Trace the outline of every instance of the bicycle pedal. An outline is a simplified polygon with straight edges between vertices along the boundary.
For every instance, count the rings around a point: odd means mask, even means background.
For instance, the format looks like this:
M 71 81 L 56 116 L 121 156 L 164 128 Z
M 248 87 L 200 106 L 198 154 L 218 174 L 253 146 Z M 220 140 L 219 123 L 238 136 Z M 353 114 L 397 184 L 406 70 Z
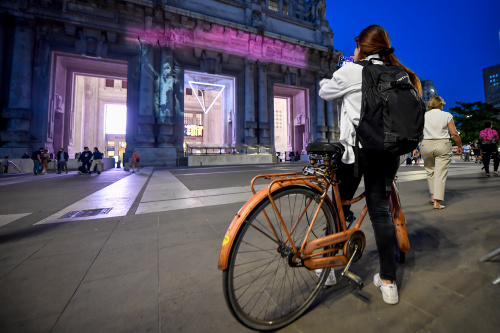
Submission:
M 348 271 L 346 271 L 342 273 L 342 276 L 347 279 L 349 283 L 353 285 L 361 291 L 364 286 L 362 279 L 360 277 L 353 273 Z

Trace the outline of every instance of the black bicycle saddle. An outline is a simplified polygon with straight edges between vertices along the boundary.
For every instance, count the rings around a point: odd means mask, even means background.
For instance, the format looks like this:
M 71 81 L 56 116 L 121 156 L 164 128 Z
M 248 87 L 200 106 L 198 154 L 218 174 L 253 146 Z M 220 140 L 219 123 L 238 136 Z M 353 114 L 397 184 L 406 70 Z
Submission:
M 341 155 L 343 154 L 345 149 L 342 144 L 338 142 L 330 143 L 325 143 L 317 142 L 315 143 L 309 143 L 306 147 L 306 151 L 311 154 L 315 154 L 319 155 L 328 154 L 332 155 L 337 154 Z

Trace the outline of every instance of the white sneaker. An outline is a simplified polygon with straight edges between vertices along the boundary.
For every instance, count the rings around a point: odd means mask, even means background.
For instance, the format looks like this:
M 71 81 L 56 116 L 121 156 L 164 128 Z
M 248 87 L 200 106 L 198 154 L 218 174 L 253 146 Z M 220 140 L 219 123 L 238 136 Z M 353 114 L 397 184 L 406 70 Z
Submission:
M 374 276 L 373 280 L 375 285 L 379 288 L 382 293 L 383 298 L 384 302 L 388 303 L 389 304 L 397 304 L 399 301 L 397 286 L 395 282 L 394 281 L 390 284 L 383 282 L 380 278 L 379 272 Z
M 325 283 L 325 286 L 332 286 L 337 284 L 337 281 L 335 276 L 334 269 L 332 269 L 331 268 L 330 273 Z M 318 277 L 320 277 L 323 271 L 323 269 L 316 269 L 315 272 Z

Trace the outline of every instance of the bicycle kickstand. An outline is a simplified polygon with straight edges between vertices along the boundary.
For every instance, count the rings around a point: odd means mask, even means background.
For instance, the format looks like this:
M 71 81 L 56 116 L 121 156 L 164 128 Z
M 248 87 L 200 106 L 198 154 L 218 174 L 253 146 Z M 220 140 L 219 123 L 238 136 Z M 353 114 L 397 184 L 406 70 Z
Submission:
M 341 275 L 347 279 L 350 284 L 352 284 L 360 290 L 362 289 L 364 285 L 362 280 L 360 277 L 353 273 L 349 271 L 349 269 L 353 260 L 356 256 L 357 252 L 360 251 L 359 245 L 357 243 L 354 247 L 355 249 L 344 270 L 341 274 Z

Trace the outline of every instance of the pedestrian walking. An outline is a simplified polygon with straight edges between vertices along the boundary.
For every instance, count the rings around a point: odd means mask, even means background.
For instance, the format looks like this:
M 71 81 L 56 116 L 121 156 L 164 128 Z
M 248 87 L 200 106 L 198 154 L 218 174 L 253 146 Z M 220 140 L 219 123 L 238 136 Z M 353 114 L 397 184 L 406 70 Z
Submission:
M 89 170 L 89 174 L 91 174 L 95 169 L 97 172 L 97 174 L 100 174 L 102 170 L 102 162 L 101 162 L 103 155 L 98 149 L 97 147 L 94 147 L 94 149 L 91 160 L 92 164 Z
M 48 164 L 50 160 L 50 155 L 48 149 L 44 149 L 41 155 L 42 167 L 42 174 L 47 174 L 48 170 Z
M 415 161 L 415 165 L 419 165 L 421 157 L 420 152 L 417 148 L 415 148 L 412 153 L 413 160 Z
M 41 171 L 42 167 L 42 162 L 41 155 L 44 150 L 44 148 L 42 147 L 37 151 L 33 151 L 31 157 L 31 158 L 33 161 L 33 171 L 34 175 L 38 175 Z
M 135 167 L 137 164 L 137 172 L 140 172 L 140 153 L 139 155 L 138 150 L 134 150 L 134 152 L 131 159 L 132 159 L 132 173 L 135 173 Z
M 57 163 L 58 169 L 57 174 L 61 174 L 62 171 L 65 171 L 66 175 L 68 173 L 67 162 L 69 158 L 69 157 L 68 153 L 63 149 L 65 148 L 60 148 L 60 149 L 56 156 Z
M 10 156 L 9 158 L 9 156 L 5 156 L 4 161 L 3 159 L 2 167 L 3 169 L 1 173 L 7 174 L 8 172 L 10 162 L 9 161 Z
M 457 154 L 462 155 L 462 145 L 461 140 L 455 126 L 452 115 L 448 112 L 444 112 L 443 108 L 446 103 L 440 96 L 434 96 L 429 100 L 428 109 L 425 115 L 424 137 L 420 146 L 424 163 L 424 167 L 427 172 L 427 177 L 429 189 L 431 197 L 429 201 L 433 206 L 435 210 L 440 210 L 446 207 L 439 203 L 444 200 L 445 187 L 448 171 L 452 156 L 452 148 L 450 140 L 450 132 L 458 147 Z
M 498 171 L 499 163 L 500 159 L 496 142 L 500 138 L 496 130 L 492 129 L 492 122 L 486 121 L 484 125 L 485 129 L 481 131 L 479 136 L 482 141 L 481 150 L 482 148 L 482 157 L 484 168 L 486 173 L 486 177 L 490 177 L 489 168 L 490 160 L 493 159 L 494 167 L 493 176 L 499 176 Z
M 481 144 L 480 144 L 478 139 L 476 139 L 471 145 L 472 152 L 474 156 L 475 160 L 475 163 L 481 163 L 481 158 L 482 160 L 481 153 Z
M 471 145 L 468 143 L 466 143 L 463 147 L 464 160 L 465 162 L 469 162 L 470 160 Z

